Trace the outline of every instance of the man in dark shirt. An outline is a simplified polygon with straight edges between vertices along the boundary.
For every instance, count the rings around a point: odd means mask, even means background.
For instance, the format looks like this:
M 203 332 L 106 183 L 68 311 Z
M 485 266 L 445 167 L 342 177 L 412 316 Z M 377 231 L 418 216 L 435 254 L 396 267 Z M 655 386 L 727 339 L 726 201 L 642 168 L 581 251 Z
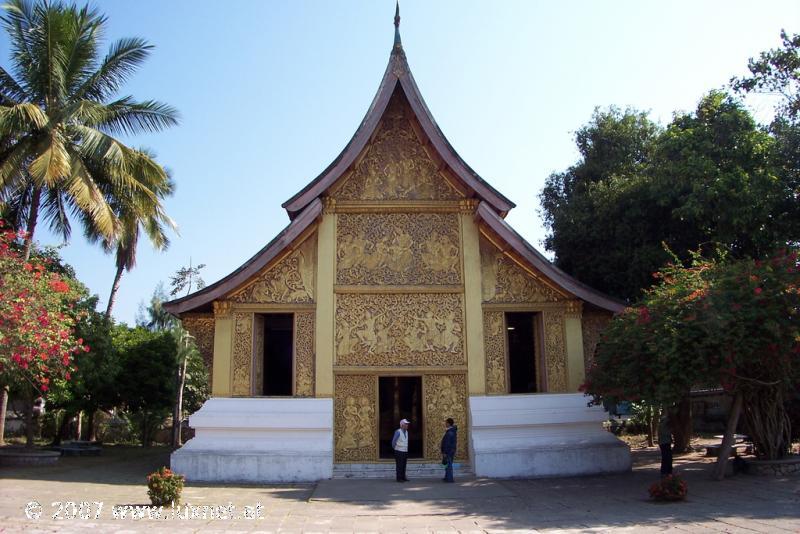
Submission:
M 454 482 L 453 473 L 453 460 L 456 453 L 457 445 L 457 429 L 452 418 L 448 418 L 446 421 L 446 430 L 441 442 L 441 452 L 443 456 L 443 462 L 446 466 L 444 481 L 450 483 Z

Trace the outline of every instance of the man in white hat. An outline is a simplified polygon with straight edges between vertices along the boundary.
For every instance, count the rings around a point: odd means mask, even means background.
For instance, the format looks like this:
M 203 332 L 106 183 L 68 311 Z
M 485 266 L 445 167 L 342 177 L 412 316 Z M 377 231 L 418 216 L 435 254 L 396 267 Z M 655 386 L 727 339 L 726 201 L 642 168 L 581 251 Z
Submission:
M 395 431 L 392 440 L 392 447 L 394 451 L 396 466 L 396 478 L 397 482 L 405 482 L 409 480 L 406 477 L 406 468 L 408 453 L 408 434 L 407 430 L 410 423 L 407 419 L 400 420 L 400 428 Z

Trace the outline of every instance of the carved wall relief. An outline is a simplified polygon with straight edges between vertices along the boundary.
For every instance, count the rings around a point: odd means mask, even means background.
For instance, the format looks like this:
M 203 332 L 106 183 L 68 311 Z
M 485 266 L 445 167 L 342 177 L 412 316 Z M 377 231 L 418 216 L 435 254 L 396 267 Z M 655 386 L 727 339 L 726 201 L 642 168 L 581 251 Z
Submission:
M 544 311 L 543 315 L 544 331 L 544 347 L 547 376 L 547 382 L 548 392 L 553 393 L 567 392 L 567 356 L 565 338 L 565 313 L 561 311 Z
M 259 396 L 264 394 L 264 354 L 265 332 L 265 320 L 263 315 L 255 314 L 253 317 L 253 374 L 252 395 Z
M 460 236 L 458 214 L 342 214 L 337 219 L 337 284 L 350 285 L 453 285 L 461 283 Z
M 612 314 L 605 312 L 589 312 L 585 310 L 582 316 L 582 331 L 585 369 L 587 373 L 593 359 L 595 350 L 603 330 L 612 319 Z
M 404 109 L 408 107 L 404 97 L 397 91 L 390 101 L 382 118 L 382 123 L 363 157 L 354 170 L 334 195 L 337 199 L 348 200 L 456 200 L 461 198 L 460 194 L 449 185 L 438 169 L 437 165 L 426 152 L 404 113 Z
M 314 320 L 315 316 L 314 312 L 299 312 L 295 314 L 295 396 L 304 397 L 314 397 Z
M 510 259 L 499 251 L 485 239 L 481 239 L 480 249 L 481 255 L 483 301 L 497 303 L 534 303 L 555 302 L 562 299 L 558 292 L 530 275 Z
M 374 376 L 361 375 L 336 375 L 335 380 L 335 388 L 334 401 L 335 410 L 334 419 L 335 461 L 342 462 L 374 461 L 378 456 L 377 423 L 376 415 L 377 395 L 376 381 Z
M 444 422 L 446 418 L 452 417 L 458 429 L 457 458 L 463 460 L 467 458 L 468 431 L 466 402 L 467 398 L 466 376 L 462 374 L 454 375 L 440 375 L 430 374 L 424 376 L 425 411 L 425 457 L 429 459 L 441 459 L 440 447 L 441 439 L 445 429 Z
M 336 364 L 347 366 L 445 366 L 464 365 L 466 361 L 463 348 L 463 310 L 462 295 L 456 294 L 339 294 L 336 300 Z
M 237 396 L 251 396 L 251 372 L 253 353 L 253 313 L 233 313 L 234 329 L 232 359 L 232 395 Z
M 293 252 L 265 271 L 259 274 L 254 282 L 230 296 L 233 301 L 243 303 L 309 303 L 314 302 L 314 274 L 316 266 L 316 234 L 306 240 Z
M 484 342 L 486 361 L 486 386 L 488 394 L 506 394 L 508 391 L 506 377 L 506 332 L 504 326 L 504 313 L 495 311 L 484 311 L 483 315 L 484 333 Z
M 213 315 L 202 316 L 192 315 L 182 317 L 181 321 L 183 328 L 187 330 L 194 339 L 196 345 L 202 357 L 207 372 L 209 377 L 209 387 L 211 386 L 213 363 L 215 321 Z

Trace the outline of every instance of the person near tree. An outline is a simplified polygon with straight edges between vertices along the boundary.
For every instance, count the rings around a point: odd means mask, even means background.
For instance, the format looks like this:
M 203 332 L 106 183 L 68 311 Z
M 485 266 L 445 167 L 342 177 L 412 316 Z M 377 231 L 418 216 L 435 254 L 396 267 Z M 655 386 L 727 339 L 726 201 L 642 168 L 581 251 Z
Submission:
M 660 472 L 662 477 L 672 474 L 673 467 L 672 446 L 672 435 L 668 411 L 664 408 L 661 415 L 658 428 L 658 439 L 661 456 L 661 465 Z

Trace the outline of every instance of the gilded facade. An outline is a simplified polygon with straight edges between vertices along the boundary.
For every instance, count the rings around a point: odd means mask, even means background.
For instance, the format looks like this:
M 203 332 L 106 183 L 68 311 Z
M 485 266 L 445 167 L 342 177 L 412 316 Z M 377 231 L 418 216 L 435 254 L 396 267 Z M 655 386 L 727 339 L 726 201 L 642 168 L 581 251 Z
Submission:
M 232 356 L 233 365 L 232 376 L 232 396 L 249 396 L 253 394 L 251 387 L 251 372 L 253 357 L 253 313 L 233 313 L 234 329 L 234 334 Z
M 342 214 L 337 217 L 337 266 L 336 283 L 342 285 L 453 285 L 462 283 L 459 223 L 457 214 L 445 214 L 373 213 L 369 214 Z
M 484 346 L 486 362 L 486 394 L 507 394 L 506 330 L 503 312 L 495 311 L 485 311 L 483 315 L 484 341 Z
M 362 158 L 349 177 L 344 179 L 341 186 L 335 189 L 333 195 L 338 200 L 365 201 L 384 200 L 457 200 L 463 197 L 443 178 L 438 166 L 428 153 L 416 133 L 408 114 L 408 105 L 396 94 L 390 102 L 382 120 L 382 124 Z
M 261 273 L 244 288 L 235 292 L 230 296 L 230 300 L 239 303 L 266 304 L 279 303 L 312 303 L 314 299 L 314 275 L 316 268 L 316 253 L 317 247 L 315 238 L 308 238 L 299 247 L 273 266 Z
M 467 406 L 467 393 L 466 378 L 465 374 L 426 374 L 424 378 L 423 390 L 425 397 L 425 457 L 431 459 L 441 458 L 440 443 L 444 428 L 443 423 L 449 417 L 453 418 L 455 423 L 459 428 L 456 459 L 463 460 L 467 458 L 468 443 Z
M 314 397 L 314 322 L 315 318 L 313 312 L 301 312 L 294 315 L 295 346 L 295 395 L 299 397 Z
M 463 296 L 459 294 L 401 294 L 339 294 L 336 300 L 336 364 L 344 366 L 457 366 L 466 364 L 463 347 Z
M 259 396 L 270 381 L 264 358 L 269 314 L 292 314 L 291 397 L 333 398 L 334 462 L 378 462 L 381 449 L 380 436 L 398 422 L 381 420 L 379 399 L 385 399 L 381 378 L 394 378 L 393 418 L 399 411 L 400 377 L 405 377 L 413 412 L 423 419 L 423 457 L 431 462 L 438 459 L 444 419 L 452 416 L 459 428 L 458 459 L 469 461 L 469 396 L 510 394 L 509 332 L 513 313 L 531 314 L 534 337 L 531 347 L 514 353 L 534 359 L 538 393 L 575 391 L 606 320 L 618 306 L 569 279 L 530 248 L 503 220 L 513 204 L 483 181 L 458 156 L 443 137 L 418 94 L 403 55 L 394 53 L 380 93 L 347 149 L 321 175 L 284 204 L 291 221 L 281 235 L 238 270 L 211 287 L 169 304 L 184 320 L 214 375 L 214 396 Z M 276 330 L 285 333 L 289 318 L 281 317 Z M 600 312 L 587 314 L 584 299 Z
M 377 384 L 375 376 L 369 375 L 337 375 L 335 382 L 334 407 L 334 447 L 335 461 L 352 462 L 367 462 L 376 460 L 378 456 L 377 418 Z

